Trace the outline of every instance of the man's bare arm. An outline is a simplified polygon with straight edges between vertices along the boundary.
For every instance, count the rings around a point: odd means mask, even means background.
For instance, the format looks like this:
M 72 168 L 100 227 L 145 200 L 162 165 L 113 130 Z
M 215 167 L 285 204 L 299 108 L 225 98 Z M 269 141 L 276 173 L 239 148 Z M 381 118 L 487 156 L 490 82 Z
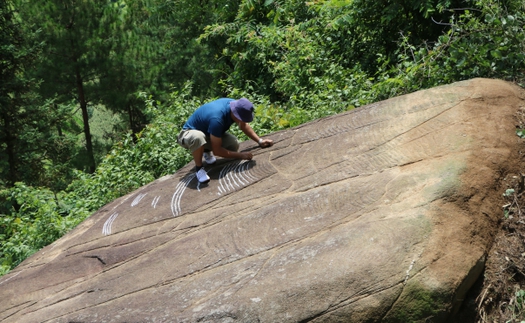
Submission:
M 269 139 L 261 139 L 255 132 L 248 123 L 247 123 L 241 121 L 237 122 L 239 127 L 248 137 L 256 142 L 263 148 L 269 147 L 273 145 L 273 140 Z

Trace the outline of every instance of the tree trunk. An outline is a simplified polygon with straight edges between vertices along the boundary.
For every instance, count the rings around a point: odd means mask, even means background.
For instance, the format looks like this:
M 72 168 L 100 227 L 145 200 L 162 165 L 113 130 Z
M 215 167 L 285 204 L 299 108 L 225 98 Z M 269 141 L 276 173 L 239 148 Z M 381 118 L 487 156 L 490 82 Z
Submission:
M 15 143 L 16 137 L 11 133 L 12 127 L 10 118 L 7 114 L 4 118 L 4 123 L 5 127 L 4 132 L 5 136 L 6 152 L 8 156 L 8 160 L 9 168 L 7 183 L 8 186 L 13 186 L 15 182 L 16 182 L 18 178 L 17 173 L 17 168 L 15 148 Z
M 85 96 L 82 77 L 77 66 L 76 71 L 76 77 L 78 96 L 82 113 L 84 127 L 84 131 L 86 142 L 86 148 L 88 156 L 88 172 L 93 173 L 96 167 L 95 163 L 91 136 L 89 123 L 89 119 L 87 107 L 87 102 Z
M 56 125 L 59 137 L 63 137 L 63 133 L 61 128 L 61 124 L 60 120 L 57 120 L 56 123 Z M 58 107 L 56 103 L 54 105 L 55 114 L 58 110 Z
M 131 104 L 128 101 L 127 106 L 128 114 L 129 118 L 129 122 L 130 130 L 131 128 L 133 134 L 135 134 L 135 127 L 133 119 L 133 113 Z

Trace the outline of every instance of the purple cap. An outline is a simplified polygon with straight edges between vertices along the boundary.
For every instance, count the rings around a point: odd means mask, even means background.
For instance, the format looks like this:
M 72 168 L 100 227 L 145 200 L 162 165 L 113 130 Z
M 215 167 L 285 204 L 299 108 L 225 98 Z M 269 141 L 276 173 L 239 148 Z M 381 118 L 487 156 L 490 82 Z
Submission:
M 230 108 L 234 116 L 238 119 L 244 122 L 248 123 L 252 121 L 254 117 L 254 109 L 253 105 L 249 100 L 245 98 L 240 98 L 242 99 L 231 101 L 230 104 Z

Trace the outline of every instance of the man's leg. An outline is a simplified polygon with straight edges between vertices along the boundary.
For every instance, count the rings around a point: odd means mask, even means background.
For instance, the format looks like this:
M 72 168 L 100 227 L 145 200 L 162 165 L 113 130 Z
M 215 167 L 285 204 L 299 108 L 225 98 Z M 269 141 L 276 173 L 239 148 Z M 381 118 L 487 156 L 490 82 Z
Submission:
M 179 136 L 178 141 L 181 146 L 190 150 L 192 154 L 196 167 L 196 175 L 199 182 L 204 183 L 208 182 L 210 179 L 205 170 L 203 166 L 202 160 L 206 142 L 205 134 L 200 131 L 196 130 L 187 130 Z
M 222 147 L 226 149 L 226 150 L 233 151 L 237 152 L 239 149 L 239 143 L 237 137 L 227 132 L 222 136 Z M 204 151 L 212 151 L 211 141 L 209 137 L 206 137 L 206 143 L 204 146 Z
M 222 137 L 222 147 L 223 147 L 228 150 L 231 151 L 237 152 L 239 149 L 239 143 L 237 137 L 231 134 L 226 132 Z
M 207 143 L 205 134 L 203 132 L 196 130 L 184 130 L 179 136 L 178 143 L 183 147 L 189 150 L 192 154 L 194 160 L 197 167 L 202 167 L 202 159 L 204 150 Z
M 208 176 L 206 171 L 203 167 L 202 159 L 204 151 L 204 145 L 203 145 L 192 151 L 192 155 L 196 166 L 196 174 L 197 180 L 201 183 L 206 183 L 210 181 L 210 177 Z
M 203 165 L 202 160 L 204 151 L 204 145 L 191 152 L 196 166 L 198 171 Z

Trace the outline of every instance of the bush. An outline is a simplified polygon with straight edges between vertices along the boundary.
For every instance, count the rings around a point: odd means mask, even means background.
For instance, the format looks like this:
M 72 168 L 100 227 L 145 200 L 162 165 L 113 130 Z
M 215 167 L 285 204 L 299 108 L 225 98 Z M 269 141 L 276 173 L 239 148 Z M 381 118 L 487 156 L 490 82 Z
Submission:
M 50 190 L 45 188 L 33 188 L 18 182 L 13 188 L 0 190 L 0 199 L 2 206 L 2 213 L 0 219 L 0 238 L 2 242 L 0 250 L 0 274 L 4 274 L 23 260 L 41 248 L 51 243 L 59 238 L 83 219 L 73 214 L 68 214 L 67 209 L 63 203 L 59 202 L 59 197 Z

